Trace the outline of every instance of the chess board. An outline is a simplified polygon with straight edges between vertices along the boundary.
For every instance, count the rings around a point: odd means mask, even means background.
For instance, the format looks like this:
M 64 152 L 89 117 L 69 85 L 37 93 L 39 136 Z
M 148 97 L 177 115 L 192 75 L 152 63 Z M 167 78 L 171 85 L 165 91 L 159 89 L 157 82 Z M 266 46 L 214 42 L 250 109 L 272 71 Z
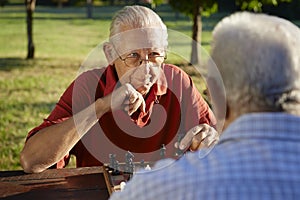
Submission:
M 107 164 L 104 164 L 103 167 L 103 172 L 107 188 L 110 195 L 114 192 L 122 191 L 121 190 L 122 186 L 121 185 L 125 183 L 125 184 L 130 180 L 132 176 L 135 172 L 140 170 L 145 169 L 145 165 L 147 167 L 153 166 L 149 163 L 144 163 L 142 164 L 137 162 L 135 163 L 134 164 L 134 170 L 135 171 L 131 172 L 126 171 L 126 165 L 125 163 L 121 163 L 119 164 L 119 168 L 120 169 L 116 170 L 112 168 Z
M 124 185 L 130 180 L 134 173 L 137 173 L 138 171 L 145 170 L 151 170 L 155 162 L 156 161 L 148 162 L 144 162 L 146 161 L 142 160 L 139 162 L 133 162 L 134 155 L 129 151 L 128 150 L 125 154 L 125 162 L 121 163 L 119 163 L 118 159 L 117 161 L 116 154 L 109 154 L 109 163 L 103 165 L 103 171 L 106 184 L 110 195 L 114 192 L 121 191 Z M 160 150 L 160 159 L 161 159 L 165 158 L 166 148 L 164 144 L 163 144 Z M 175 157 L 179 158 L 183 153 L 183 151 L 178 149 L 175 153 Z M 182 138 L 181 136 L 179 139 Z

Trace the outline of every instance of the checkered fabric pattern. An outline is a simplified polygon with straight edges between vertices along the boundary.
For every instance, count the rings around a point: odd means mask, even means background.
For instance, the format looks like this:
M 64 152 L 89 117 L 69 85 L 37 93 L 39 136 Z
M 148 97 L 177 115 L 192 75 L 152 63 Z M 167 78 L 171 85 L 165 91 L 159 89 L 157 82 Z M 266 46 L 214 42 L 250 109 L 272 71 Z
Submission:
M 151 200 L 166 199 L 180 199 L 185 200 L 206 199 L 223 199 L 234 200 L 247 199 L 251 200 L 264 199 L 276 200 L 289 199 L 300 199 L 300 118 L 292 115 L 281 113 L 258 113 L 244 115 L 232 123 L 223 133 L 219 142 L 210 152 L 207 156 L 200 156 L 202 151 L 189 153 L 177 161 L 163 160 L 157 164 L 159 169 L 137 174 L 126 186 L 124 191 L 114 193 L 111 197 L 112 200 L 123 199 L 147 199 Z

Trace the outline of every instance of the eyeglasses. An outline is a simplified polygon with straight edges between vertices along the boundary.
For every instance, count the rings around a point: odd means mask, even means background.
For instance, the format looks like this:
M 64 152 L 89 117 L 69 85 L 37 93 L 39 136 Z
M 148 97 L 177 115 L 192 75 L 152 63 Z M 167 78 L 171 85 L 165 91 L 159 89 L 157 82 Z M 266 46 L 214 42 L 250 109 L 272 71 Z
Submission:
M 151 52 L 147 54 L 147 58 L 146 59 L 142 59 L 140 54 L 133 52 L 135 53 L 131 53 L 124 58 L 122 58 L 119 54 L 119 58 L 129 67 L 136 67 L 140 66 L 143 62 L 143 61 L 148 62 L 155 63 L 153 64 L 161 65 L 167 57 L 164 55 L 162 55 L 158 52 Z

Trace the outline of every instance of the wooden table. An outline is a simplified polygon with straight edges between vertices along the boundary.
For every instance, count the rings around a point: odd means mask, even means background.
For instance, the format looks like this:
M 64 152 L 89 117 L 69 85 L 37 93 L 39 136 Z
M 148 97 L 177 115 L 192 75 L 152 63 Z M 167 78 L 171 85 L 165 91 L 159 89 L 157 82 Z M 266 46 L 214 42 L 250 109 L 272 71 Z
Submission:
M 91 200 L 95 199 L 100 200 L 104 200 L 109 198 L 108 190 L 105 181 L 102 167 L 84 167 L 86 168 L 64 169 L 50 169 L 38 174 L 27 174 L 22 171 L 0 171 L 0 199 L 7 200 L 19 199 L 24 200 L 59 200 L 63 199 L 74 200 Z

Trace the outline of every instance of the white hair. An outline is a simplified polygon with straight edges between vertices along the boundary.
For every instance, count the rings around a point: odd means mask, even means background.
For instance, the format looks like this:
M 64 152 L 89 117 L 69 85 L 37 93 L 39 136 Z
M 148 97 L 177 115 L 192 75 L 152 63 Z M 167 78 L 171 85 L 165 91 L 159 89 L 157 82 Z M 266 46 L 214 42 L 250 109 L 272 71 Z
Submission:
M 165 30 L 167 29 L 166 26 L 158 15 L 152 10 L 146 7 L 142 6 L 134 5 L 136 6 L 126 6 L 121 10 L 117 12 L 112 21 L 110 28 L 110 37 L 119 33 L 125 30 L 128 30 L 142 28 L 148 27 L 161 28 Z
M 281 18 L 264 14 L 257 14 L 246 12 L 239 12 L 227 17 L 217 24 L 213 32 L 212 50 L 211 55 L 222 76 L 226 92 L 226 96 L 228 105 L 231 110 L 238 115 L 249 112 L 282 111 L 294 114 L 300 114 L 300 30 L 297 26 L 286 20 Z
M 113 18 L 110 28 L 109 42 L 105 43 L 103 47 L 106 57 L 109 63 L 112 64 L 119 55 L 130 51 L 134 49 L 152 48 L 156 48 L 166 50 L 168 45 L 168 37 L 167 28 L 160 17 L 152 10 L 146 7 L 142 6 L 134 5 L 136 6 L 126 6 L 122 9 L 116 13 L 116 14 Z

